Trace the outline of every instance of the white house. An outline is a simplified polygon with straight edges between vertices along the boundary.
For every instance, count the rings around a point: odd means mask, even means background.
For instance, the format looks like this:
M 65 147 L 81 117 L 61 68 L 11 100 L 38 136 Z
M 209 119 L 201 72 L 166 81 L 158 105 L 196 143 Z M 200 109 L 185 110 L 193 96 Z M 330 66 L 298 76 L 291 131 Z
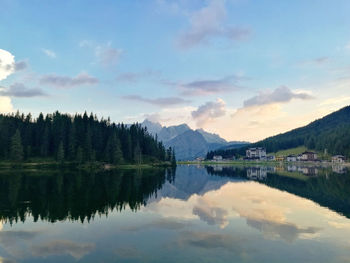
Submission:
M 213 160 L 216 161 L 222 161 L 223 159 L 223 157 L 219 155 L 215 155 L 214 157 L 213 155 Z
M 295 155 L 290 155 L 288 156 L 287 157 L 287 162 L 296 162 L 297 160 L 297 156 Z
M 250 159 L 266 159 L 266 149 L 262 147 L 257 147 L 253 148 L 250 148 L 246 150 L 246 157 Z
M 301 156 L 301 161 L 313 161 L 317 160 L 317 154 L 313 152 L 311 152 L 305 151 L 307 152 L 303 152 Z
M 332 157 L 332 163 L 344 163 L 345 161 L 345 156 L 341 155 L 336 155 Z

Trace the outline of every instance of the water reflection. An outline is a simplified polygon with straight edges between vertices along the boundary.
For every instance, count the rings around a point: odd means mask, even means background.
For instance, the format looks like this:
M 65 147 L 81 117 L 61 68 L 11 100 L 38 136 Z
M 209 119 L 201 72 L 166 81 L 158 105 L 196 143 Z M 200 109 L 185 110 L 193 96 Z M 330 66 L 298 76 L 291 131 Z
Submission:
M 333 173 L 333 167 L 317 167 L 317 174 L 308 174 L 297 168 L 256 166 L 248 167 L 210 166 L 178 166 L 177 171 L 166 169 L 112 171 L 104 173 L 83 173 L 62 171 L 37 173 L 0 174 L 0 262 L 187 262 L 271 262 L 346 262 L 350 257 L 350 220 L 342 215 L 350 216 L 350 175 L 345 168 L 342 173 Z
M 134 170 L 112 171 L 100 173 L 86 173 L 79 171 L 50 171 L 38 173 L 19 172 L 0 174 L 0 221 L 9 222 L 25 221 L 27 216 L 32 216 L 34 221 L 45 220 L 52 222 L 66 220 L 78 220 L 82 222 L 85 220 L 89 221 L 97 215 L 106 215 L 115 209 L 119 211 L 123 210 L 127 205 L 132 210 L 138 210 L 142 206 L 146 204 L 147 200 L 159 190 L 166 181 L 170 182 L 174 181 L 175 171 L 171 169 L 147 169 L 143 170 Z
M 350 218 L 350 174 L 346 167 L 340 166 L 322 167 L 287 165 L 288 166 L 272 167 L 261 166 L 247 167 L 232 167 L 228 166 L 224 167 L 219 172 L 210 166 L 206 167 L 209 174 L 233 178 L 244 178 L 259 181 L 271 187 L 286 191 L 311 200 L 338 212 Z

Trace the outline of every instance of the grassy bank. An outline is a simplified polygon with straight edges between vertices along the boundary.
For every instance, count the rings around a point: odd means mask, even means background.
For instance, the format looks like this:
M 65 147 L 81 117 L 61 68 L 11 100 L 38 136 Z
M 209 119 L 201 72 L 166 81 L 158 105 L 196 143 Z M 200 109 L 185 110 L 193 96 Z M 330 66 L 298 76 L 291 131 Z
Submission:
M 98 162 L 79 163 L 73 162 L 58 162 L 54 160 L 48 159 L 42 159 L 40 160 L 33 160 L 22 162 L 0 161 L 0 170 L 20 169 L 33 171 L 45 169 L 67 169 L 71 168 L 85 170 L 100 170 L 123 169 L 149 169 L 159 167 L 171 167 L 171 163 L 169 162 L 146 163 L 138 164 L 127 164 L 129 163 L 114 165 Z

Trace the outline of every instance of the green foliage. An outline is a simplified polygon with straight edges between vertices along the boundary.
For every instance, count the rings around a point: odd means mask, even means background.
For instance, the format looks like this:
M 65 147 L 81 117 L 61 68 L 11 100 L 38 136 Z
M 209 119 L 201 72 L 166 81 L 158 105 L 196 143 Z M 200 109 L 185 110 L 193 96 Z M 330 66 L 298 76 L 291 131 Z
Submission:
M 148 133 L 146 129 L 137 124 L 133 124 L 129 126 L 122 124 L 116 124 L 104 119 L 99 120 L 91 113 L 89 117 L 86 112 L 82 115 L 77 114 L 73 116 L 68 114 L 62 114 L 58 112 L 46 115 L 40 114 L 37 119 L 33 119 L 29 113 L 27 116 L 18 112 L 16 114 L 0 115 L 0 160 L 14 160 L 19 161 L 30 158 L 50 158 L 55 159 L 60 162 L 67 160 L 79 163 L 100 161 L 114 164 L 129 163 L 136 163 L 140 164 L 147 160 L 158 162 L 170 161 L 170 156 L 162 143 Z
M 57 152 L 57 161 L 62 163 L 63 162 L 65 157 L 64 156 L 64 149 L 63 144 L 64 143 L 60 142 Z
M 22 160 L 23 158 L 23 148 L 22 144 L 20 131 L 17 129 L 15 133 L 11 139 L 11 143 L 10 154 L 11 160 L 18 162 Z
M 308 150 L 305 146 L 298 146 L 300 147 L 290 148 L 292 149 L 281 150 L 273 154 L 276 156 L 281 156 L 296 155 L 300 154 Z
M 236 155 L 245 155 L 245 150 L 250 147 L 265 147 L 268 153 L 304 146 L 306 148 L 320 152 L 326 152 L 332 155 L 341 154 L 350 157 L 350 105 L 338 111 L 326 116 L 323 118 L 315 121 L 306 126 L 275 136 L 263 140 L 245 147 L 238 149 L 226 150 L 209 152 L 206 157 L 210 159 L 215 155 L 221 155 L 224 157 L 230 157 Z

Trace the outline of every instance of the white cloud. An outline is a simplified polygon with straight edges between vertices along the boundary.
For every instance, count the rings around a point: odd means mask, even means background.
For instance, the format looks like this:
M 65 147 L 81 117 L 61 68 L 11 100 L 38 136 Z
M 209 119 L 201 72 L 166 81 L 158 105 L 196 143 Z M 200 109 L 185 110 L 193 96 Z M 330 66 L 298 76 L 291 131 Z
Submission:
M 288 87 L 282 86 L 272 91 L 263 91 L 261 92 L 256 96 L 244 101 L 244 107 L 248 107 L 255 106 L 272 104 L 277 103 L 285 103 L 290 101 L 294 99 L 308 100 L 313 98 L 309 93 L 303 92 L 295 92 L 291 91 Z
M 224 23 L 226 19 L 227 13 L 224 0 L 210 0 L 208 5 L 190 14 L 189 21 L 190 25 L 188 29 L 181 34 L 179 38 L 179 43 L 180 47 L 185 48 L 190 48 L 201 44 L 210 42 L 210 40 L 217 37 L 227 39 L 232 41 L 241 40 L 245 38 L 250 34 L 250 30 L 245 28 L 240 27 L 228 26 Z
M 42 49 L 43 53 L 47 56 L 54 59 L 55 58 L 57 57 L 56 53 L 54 51 L 47 49 Z
M 8 76 L 12 74 L 15 70 L 14 66 L 15 64 L 14 56 L 9 52 L 5 50 L 1 49 L 0 50 L 0 80 L 6 79 Z
M 217 118 L 224 116 L 226 113 L 226 105 L 224 101 L 222 99 L 218 98 L 216 101 L 212 102 L 208 102 L 203 105 L 199 106 L 197 110 L 192 111 L 192 118 L 196 121 L 197 127 L 202 127 L 206 125 L 207 123 L 211 122 Z
M 2 96 L 0 96 L 0 113 L 6 113 L 13 112 L 14 110 L 14 108 L 12 104 L 11 99 L 10 97 Z
M 123 50 L 121 49 L 117 49 L 112 47 L 110 42 L 106 45 L 102 46 L 97 46 L 95 49 L 95 55 L 97 58 L 100 64 L 107 67 L 116 65 L 119 61 L 121 54 L 122 56 Z

